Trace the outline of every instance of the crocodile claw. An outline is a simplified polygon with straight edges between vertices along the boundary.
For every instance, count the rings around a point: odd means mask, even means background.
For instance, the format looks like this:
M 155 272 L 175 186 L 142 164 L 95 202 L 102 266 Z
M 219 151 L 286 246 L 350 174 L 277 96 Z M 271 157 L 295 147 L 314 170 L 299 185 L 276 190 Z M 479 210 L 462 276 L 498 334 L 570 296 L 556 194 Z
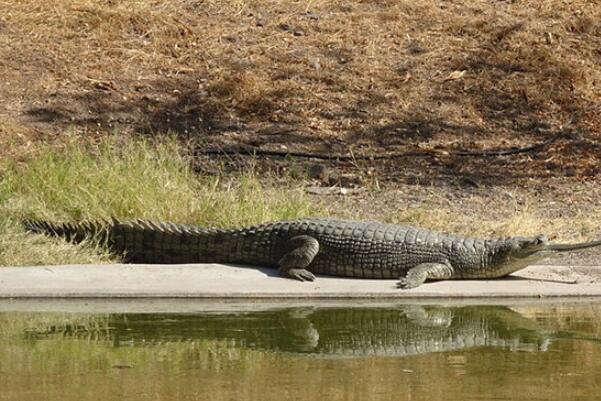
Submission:
M 288 277 L 296 279 L 302 281 L 314 281 L 316 277 L 309 271 L 305 269 L 291 269 L 287 271 Z

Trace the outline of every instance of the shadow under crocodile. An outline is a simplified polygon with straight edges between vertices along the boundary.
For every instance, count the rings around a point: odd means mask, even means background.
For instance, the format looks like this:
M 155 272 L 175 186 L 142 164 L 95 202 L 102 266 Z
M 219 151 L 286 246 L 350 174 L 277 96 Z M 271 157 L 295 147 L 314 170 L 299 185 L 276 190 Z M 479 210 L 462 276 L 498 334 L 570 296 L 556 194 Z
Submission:
M 565 280 L 557 279 L 533 277 L 520 276 L 519 273 L 497 278 L 489 278 L 485 280 L 498 281 L 532 281 L 545 283 L 568 284 L 576 284 L 577 281 L 570 279 L 563 279 Z M 260 272 L 267 277 L 282 277 L 276 268 L 262 267 L 240 264 L 231 264 L 228 263 L 220 265 L 225 268 L 235 268 L 248 269 Z M 320 277 L 342 278 L 346 278 L 318 273 L 316 275 L 318 281 Z M 355 278 L 345 277 L 352 280 L 363 280 L 363 278 Z M 425 285 L 435 282 L 435 281 L 426 281 Z M 394 283 L 396 279 L 385 279 Z

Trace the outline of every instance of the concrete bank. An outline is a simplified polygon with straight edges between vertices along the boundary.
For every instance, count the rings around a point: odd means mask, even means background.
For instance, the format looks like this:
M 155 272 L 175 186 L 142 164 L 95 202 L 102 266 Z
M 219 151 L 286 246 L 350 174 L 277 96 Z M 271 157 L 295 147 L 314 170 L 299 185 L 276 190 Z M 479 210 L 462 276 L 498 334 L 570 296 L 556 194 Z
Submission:
M 18 267 L 0 267 L 0 298 L 195 298 L 221 300 L 252 299 L 361 299 L 498 298 L 551 297 L 601 297 L 601 267 L 587 266 L 554 266 L 544 265 L 532 266 L 501 280 L 448 281 L 427 283 L 415 289 L 401 291 L 395 287 L 395 280 L 371 280 L 335 278 L 322 276 L 314 282 L 300 282 L 278 277 L 273 269 L 260 269 L 248 267 L 208 264 L 179 265 L 81 265 Z

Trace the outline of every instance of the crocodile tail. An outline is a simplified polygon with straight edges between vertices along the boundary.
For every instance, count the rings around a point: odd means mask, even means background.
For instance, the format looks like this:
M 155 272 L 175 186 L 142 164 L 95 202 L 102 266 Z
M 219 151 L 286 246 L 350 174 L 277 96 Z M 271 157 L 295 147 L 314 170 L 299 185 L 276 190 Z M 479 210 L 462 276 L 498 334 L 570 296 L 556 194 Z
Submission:
M 194 263 L 227 261 L 229 251 L 223 247 L 220 236 L 225 230 L 215 229 L 208 229 L 165 222 L 155 222 L 147 220 L 120 221 L 113 219 L 112 221 L 65 223 L 57 223 L 35 220 L 28 220 L 22 223 L 28 231 L 64 238 L 72 242 L 80 242 L 86 239 L 91 238 L 109 247 L 112 252 L 123 257 L 125 262 L 134 263 Z
M 210 234 L 219 230 L 209 230 L 196 227 L 164 222 L 158 222 L 139 219 L 130 221 L 120 222 L 111 227 L 109 239 L 112 249 L 124 256 L 124 260 L 131 263 L 160 263 L 164 264 L 179 263 L 212 262 L 209 258 L 203 257 L 211 242 Z
M 25 230 L 34 233 L 42 234 L 59 237 L 71 242 L 80 243 L 87 239 L 103 240 L 107 240 L 107 234 L 112 222 L 92 221 L 57 223 L 41 220 L 30 220 L 23 221 L 23 226 Z

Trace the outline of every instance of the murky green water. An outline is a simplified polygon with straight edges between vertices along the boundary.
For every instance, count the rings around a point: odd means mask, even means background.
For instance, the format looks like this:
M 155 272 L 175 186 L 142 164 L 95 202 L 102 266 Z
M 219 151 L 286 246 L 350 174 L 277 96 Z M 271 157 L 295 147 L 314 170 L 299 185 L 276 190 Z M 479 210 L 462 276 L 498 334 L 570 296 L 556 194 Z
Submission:
M 284 400 L 588 400 L 601 399 L 601 304 L 579 303 L 518 306 L 420 306 L 289 308 L 274 311 L 214 312 L 175 314 L 122 313 L 110 314 L 0 312 L 0 400 Z

